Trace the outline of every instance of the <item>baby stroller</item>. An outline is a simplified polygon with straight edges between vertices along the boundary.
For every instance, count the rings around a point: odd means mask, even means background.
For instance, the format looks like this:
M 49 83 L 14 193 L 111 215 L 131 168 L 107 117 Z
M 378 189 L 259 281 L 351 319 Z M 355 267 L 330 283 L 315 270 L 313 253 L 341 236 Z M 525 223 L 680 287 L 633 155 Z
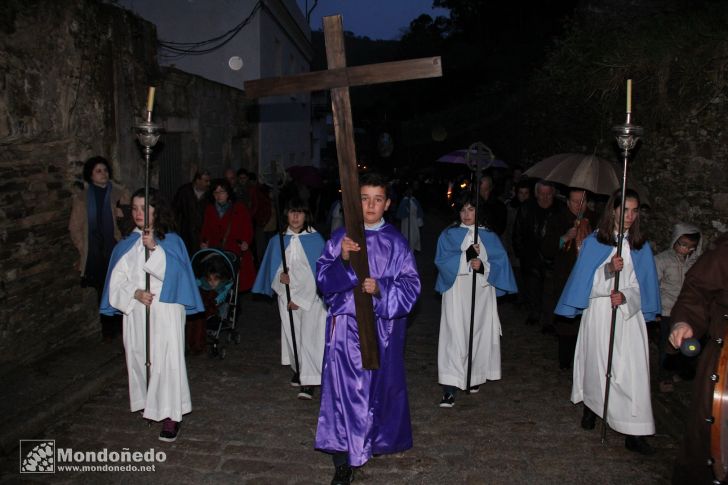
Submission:
M 238 290 L 238 272 L 239 264 L 238 257 L 232 252 L 211 248 L 205 248 L 195 253 L 191 259 L 192 266 L 205 308 L 206 328 L 207 339 L 210 346 L 210 356 L 224 359 L 226 354 L 225 346 L 221 343 L 224 336 L 228 343 L 240 343 L 240 335 L 236 328 L 236 321 Z

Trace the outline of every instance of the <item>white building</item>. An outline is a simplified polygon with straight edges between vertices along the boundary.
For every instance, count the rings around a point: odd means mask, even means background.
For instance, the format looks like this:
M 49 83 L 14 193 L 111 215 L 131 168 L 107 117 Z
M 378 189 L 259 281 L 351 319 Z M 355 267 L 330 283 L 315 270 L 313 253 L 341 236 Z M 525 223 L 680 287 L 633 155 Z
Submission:
M 199 43 L 221 36 L 218 40 L 195 46 L 196 50 L 208 48 L 212 51 L 204 54 L 176 56 L 167 48 L 161 47 L 159 51 L 160 65 L 173 66 L 179 69 L 242 90 L 244 81 L 307 72 L 313 55 L 310 30 L 303 14 L 294 0 L 117 0 L 119 4 L 156 25 L 158 37 L 163 45 L 185 49 L 189 43 Z M 263 180 L 269 178 L 271 162 L 275 161 L 280 168 L 298 165 L 320 165 L 318 150 L 312 155 L 311 103 L 309 93 L 286 96 L 267 97 L 260 100 L 257 112 L 250 114 L 249 119 L 257 122 L 257 132 L 254 136 L 257 143 L 256 160 L 235 160 L 231 164 L 234 169 L 242 167 L 255 169 Z

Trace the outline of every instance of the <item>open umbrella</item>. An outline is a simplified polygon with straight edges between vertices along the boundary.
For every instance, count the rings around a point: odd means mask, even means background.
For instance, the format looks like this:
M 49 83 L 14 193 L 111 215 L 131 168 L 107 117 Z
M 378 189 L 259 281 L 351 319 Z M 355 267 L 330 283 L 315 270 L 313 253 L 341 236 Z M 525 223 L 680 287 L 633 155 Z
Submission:
M 526 176 L 538 178 L 572 187 L 585 189 L 593 193 L 610 195 L 616 190 L 620 188 L 620 180 L 615 166 L 612 162 L 597 156 L 578 153 L 564 153 L 549 157 L 537 163 L 523 173 Z
M 436 160 L 437 162 L 457 164 L 468 164 L 470 163 L 467 158 L 468 153 L 468 149 L 459 149 L 442 156 Z M 509 166 L 507 163 L 501 160 L 493 159 L 494 160 L 487 161 L 481 164 L 481 169 L 494 168 L 508 168 Z M 475 151 L 471 149 L 471 159 L 473 154 L 475 156 Z

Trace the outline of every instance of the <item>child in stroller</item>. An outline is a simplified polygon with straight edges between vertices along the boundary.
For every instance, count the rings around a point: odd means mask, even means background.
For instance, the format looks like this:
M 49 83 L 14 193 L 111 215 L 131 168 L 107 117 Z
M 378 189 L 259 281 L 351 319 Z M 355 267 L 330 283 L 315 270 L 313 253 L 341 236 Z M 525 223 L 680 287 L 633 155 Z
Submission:
M 233 253 L 212 248 L 208 248 L 198 251 L 192 258 L 192 265 L 205 309 L 203 318 L 207 337 L 210 348 L 211 356 L 225 357 L 225 349 L 221 342 L 221 337 L 225 333 L 228 342 L 240 343 L 240 336 L 236 328 L 237 298 L 238 292 L 237 257 Z

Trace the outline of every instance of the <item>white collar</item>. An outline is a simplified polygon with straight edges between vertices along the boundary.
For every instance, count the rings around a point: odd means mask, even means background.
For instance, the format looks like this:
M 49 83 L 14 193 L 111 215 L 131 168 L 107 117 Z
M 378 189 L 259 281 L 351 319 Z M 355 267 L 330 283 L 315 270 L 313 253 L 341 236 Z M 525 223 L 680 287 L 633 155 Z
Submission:
M 385 223 L 385 221 L 383 217 L 377 223 L 370 225 L 369 225 L 365 223 L 364 225 L 366 230 L 371 230 L 378 231 Z

